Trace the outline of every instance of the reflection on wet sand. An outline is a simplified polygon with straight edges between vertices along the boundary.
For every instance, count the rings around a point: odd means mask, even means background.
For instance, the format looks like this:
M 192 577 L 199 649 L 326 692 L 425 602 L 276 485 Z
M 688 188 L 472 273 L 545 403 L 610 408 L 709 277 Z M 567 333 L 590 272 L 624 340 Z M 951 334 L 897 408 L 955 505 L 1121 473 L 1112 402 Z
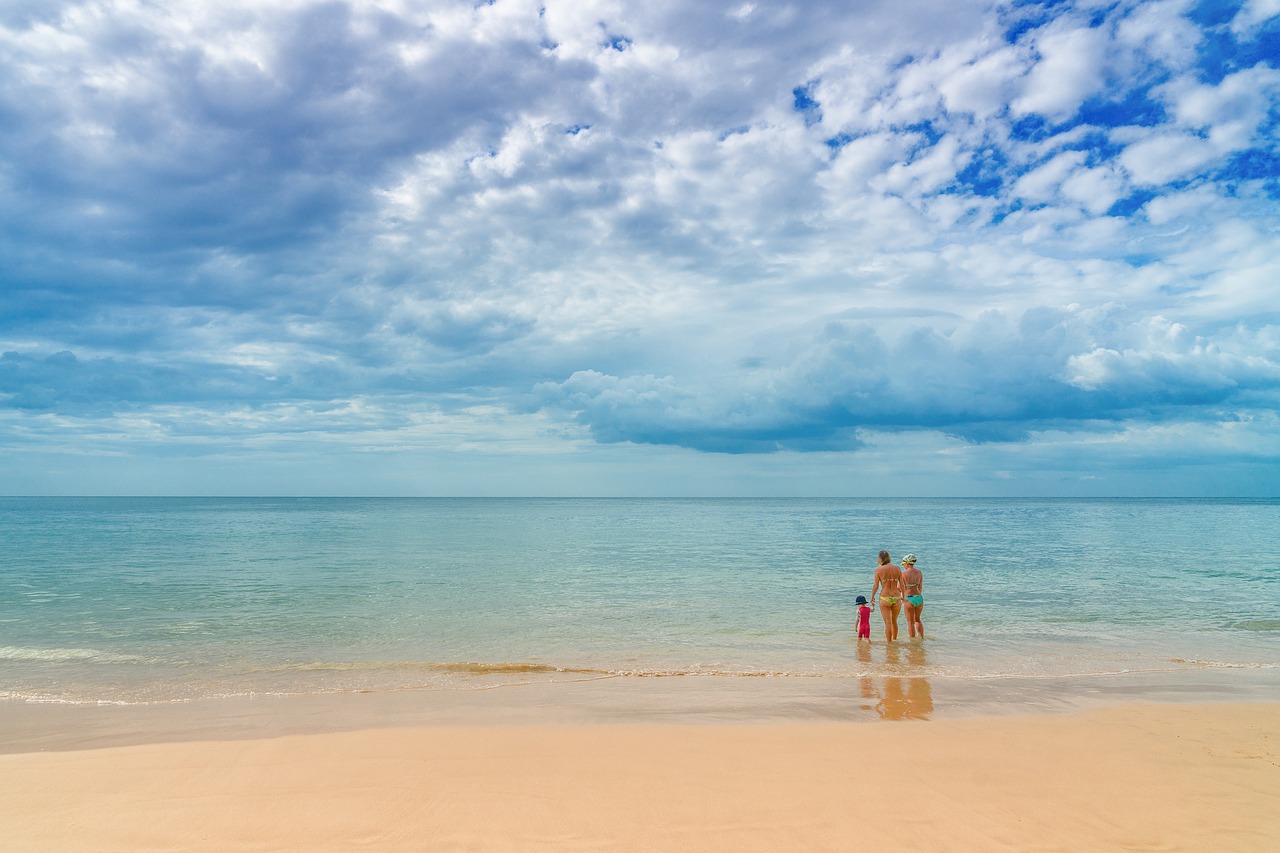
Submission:
M 881 644 L 858 643 L 857 660 L 868 669 L 880 669 L 887 673 L 902 672 L 880 676 L 868 674 L 860 678 L 860 692 L 863 699 L 868 701 L 865 707 L 872 706 L 881 718 L 891 720 L 916 719 L 929 719 L 934 709 L 931 686 L 928 678 L 918 674 L 927 671 L 926 643 L 916 640 Z M 876 658 L 883 655 L 883 667 L 876 667 Z

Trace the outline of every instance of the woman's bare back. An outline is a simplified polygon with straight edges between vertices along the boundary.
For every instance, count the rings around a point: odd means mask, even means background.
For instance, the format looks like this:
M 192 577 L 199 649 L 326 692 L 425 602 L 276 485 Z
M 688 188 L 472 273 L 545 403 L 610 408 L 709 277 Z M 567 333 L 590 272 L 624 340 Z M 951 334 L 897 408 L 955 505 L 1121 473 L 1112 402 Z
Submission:
M 880 595 L 895 598 L 902 598 L 903 592 L 902 571 L 900 567 L 892 564 L 879 566 L 875 573 L 875 580 L 880 584 Z

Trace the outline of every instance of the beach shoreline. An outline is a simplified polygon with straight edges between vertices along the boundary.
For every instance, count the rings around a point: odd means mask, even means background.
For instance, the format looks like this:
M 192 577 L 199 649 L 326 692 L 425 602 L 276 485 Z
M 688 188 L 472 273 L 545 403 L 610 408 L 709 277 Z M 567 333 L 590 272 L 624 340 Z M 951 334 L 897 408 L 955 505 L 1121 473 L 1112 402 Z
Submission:
M 848 850 L 1090 849 L 1261 850 L 1280 844 L 1280 827 L 1273 819 L 1280 804 L 1280 702 L 1197 703 L 1126 703 L 1062 713 L 987 715 L 904 724 L 837 721 L 554 723 L 435 723 L 0 754 L 0 812 L 6 814 L 6 844 L 13 850 L 455 850 Z
M 347 692 L 324 694 L 238 696 L 158 703 L 55 703 L 0 700 L 0 754 L 94 749 L 170 742 L 253 739 L 420 726 L 501 725 L 749 725 L 949 720 L 1071 714 L 1134 704 L 1280 703 L 1280 680 L 1271 669 L 1243 670 L 1206 669 L 1195 671 L 1138 673 L 1078 677 L 966 679 L 911 675 L 838 678 L 701 676 L 580 678 L 569 675 L 535 677 L 516 683 L 477 678 L 470 688 Z

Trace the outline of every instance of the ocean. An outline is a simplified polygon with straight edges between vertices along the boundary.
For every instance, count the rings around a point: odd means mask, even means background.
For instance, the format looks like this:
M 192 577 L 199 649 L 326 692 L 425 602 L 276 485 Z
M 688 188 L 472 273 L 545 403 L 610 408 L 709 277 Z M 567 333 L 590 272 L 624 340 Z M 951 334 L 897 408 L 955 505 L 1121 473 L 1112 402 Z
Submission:
M 1102 682 L 1118 675 L 1240 672 L 1264 680 L 1280 676 L 1280 500 L 1116 499 L 454 499 L 276 498 L 0 498 L 0 699 L 73 704 L 149 704 L 227 697 L 454 690 L 543 681 L 719 676 L 832 680 L 899 676 L 954 683 L 1047 679 Z M 884 548 L 897 560 L 912 551 L 925 578 L 927 640 L 885 645 L 879 614 L 872 614 L 872 643 L 855 640 L 853 597 L 870 594 L 877 552 Z

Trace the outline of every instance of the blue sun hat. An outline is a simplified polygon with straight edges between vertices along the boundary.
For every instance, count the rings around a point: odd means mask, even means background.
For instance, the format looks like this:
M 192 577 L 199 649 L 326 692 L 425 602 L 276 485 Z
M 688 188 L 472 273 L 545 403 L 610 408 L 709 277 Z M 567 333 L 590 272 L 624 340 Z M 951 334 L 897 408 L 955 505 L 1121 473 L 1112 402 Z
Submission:
M 858 595 L 855 600 L 855 604 L 860 605 L 864 605 L 868 603 L 866 597 L 862 595 Z

